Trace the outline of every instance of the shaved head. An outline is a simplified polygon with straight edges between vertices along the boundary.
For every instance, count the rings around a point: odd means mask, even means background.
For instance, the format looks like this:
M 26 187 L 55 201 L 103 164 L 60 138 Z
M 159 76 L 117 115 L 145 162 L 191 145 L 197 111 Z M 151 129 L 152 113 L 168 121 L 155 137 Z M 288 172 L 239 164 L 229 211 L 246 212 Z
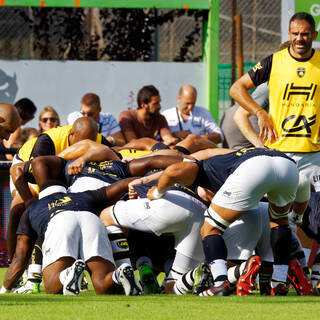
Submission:
M 89 139 L 95 141 L 96 141 L 98 132 L 98 128 L 96 123 L 92 118 L 88 117 L 81 117 L 76 120 L 73 125 L 71 131 L 69 135 L 69 139 L 70 145 L 82 140 Z
M 185 115 L 189 115 L 192 111 L 195 105 L 197 97 L 197 91 L 195 87 L 191 85 L 184 85 L 180 88 L 178 98 L 178 108 L 181 113 Z
M 188 95 L 193 95 L 197 96 L 197 91 L 195 87 L 191 85 L 184 85 L 180 88 L 179 92 L 179 96 Z
M 8 140 L 11 133 L 12 133 L 19 127 L 20 123 L 20 117 L 15 107 L 9 104 L 0 104 L 0 137 L 1 141 L 3 139 Z

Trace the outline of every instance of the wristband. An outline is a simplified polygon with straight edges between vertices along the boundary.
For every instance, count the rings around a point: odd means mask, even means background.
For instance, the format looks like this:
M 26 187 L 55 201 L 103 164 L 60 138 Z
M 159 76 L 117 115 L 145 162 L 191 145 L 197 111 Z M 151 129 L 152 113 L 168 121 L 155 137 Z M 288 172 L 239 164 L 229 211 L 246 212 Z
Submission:
M 197 160 L 187 158 L 183 158 L 183 162 L 191 162 L 195 163 L 196 161 Z
M 0 290 L 0 294 L 8 293 L 10 290 L 6 289 L 3 285 Z
M 156 187 L 153 191 L 152 195 L 154 199 L 159 199 L 163 197 L 164 193 L 160 193 Z

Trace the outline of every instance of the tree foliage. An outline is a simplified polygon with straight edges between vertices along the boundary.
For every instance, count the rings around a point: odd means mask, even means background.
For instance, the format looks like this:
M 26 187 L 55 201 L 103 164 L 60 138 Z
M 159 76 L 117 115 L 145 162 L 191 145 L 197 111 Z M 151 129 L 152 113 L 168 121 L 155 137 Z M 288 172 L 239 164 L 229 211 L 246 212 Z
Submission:
M 199 61 L 202 57 L 194 57 L 189 49 L 199 38 L 201 34 L 202 20 L 207 11 L 193 10 L 181 10 L 161 11 L 154 9 L 99 9 L 99 22 L 101 26 L 101 34 L 92 33 L 92 20 L 90 20 L 90 9 L 76 8 L 32 8 L 29 14 L 20 12 L 32 31 L 34 51 L 39 59 L 90 60 L 144 61 L 151 61 L 155 43 L 155 36 L 157 27 L 172 21 L 176 18 L 185 15 L 193 17 L 195 22 L 195 28 L 186 36 L 178 54 L 173 60 L 177 61 Z

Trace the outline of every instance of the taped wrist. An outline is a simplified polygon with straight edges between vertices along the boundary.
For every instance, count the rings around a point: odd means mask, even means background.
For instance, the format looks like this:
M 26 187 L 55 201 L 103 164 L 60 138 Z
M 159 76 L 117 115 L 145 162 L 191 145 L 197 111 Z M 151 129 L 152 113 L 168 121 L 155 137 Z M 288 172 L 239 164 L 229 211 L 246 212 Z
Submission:
M 164 193 L 160 193 L 156 187 L 155 189 L 154 189 L 152 194 L 155 199 L 159 199 L 163 197 Z

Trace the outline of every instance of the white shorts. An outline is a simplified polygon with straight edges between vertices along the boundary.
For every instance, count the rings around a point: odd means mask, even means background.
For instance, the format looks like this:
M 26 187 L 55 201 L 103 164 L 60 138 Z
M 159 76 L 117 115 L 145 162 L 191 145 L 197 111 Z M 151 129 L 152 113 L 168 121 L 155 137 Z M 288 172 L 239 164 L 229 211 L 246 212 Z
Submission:
M 96 190 L 105 186 L 109 186 L 111 184 L 92 177 L 79 177 L 81 178 L 77 178 L 73 184 L 68 188 L 68 192 L 76 193 L 91 190 Z
M 43 256 L 43 269 L 57 260 L 62 257 L 71 257 L 75 259 L 80 258 L 85 261 L 97 256 L 109 261 L 114 264 L 112 249 L 106 233 L 105 228 L 101 220 L 91 212 L 83 211 L 65 211 L 58 214 L 51 219 L 46 230 L 42 248 Z
M 256 156 L 245 161 L 229 176 L 212 200 L 214 204 L 228 209 L 240 211 L 246 211 L 252 209 L 257 208 L 261 199 L 267 194 L 270 202 L 279 207 L 283 207 L 294 200 L 298 185 L 299 177 L 299 172 L 297 167 L 294 162 L 282 157 Z
M 39 187 L 35 184 L 28 183 L 30 189 L 34 191 L 38 194 L 39 190 Z M 12 196 L 13 191 L 17 189 L 16 188 L 13 182 L 11 175 L 10 176 L 10 191 Z M 25 162 L 17 158 L 16 154 L 13 158 L 12 163 L 12 165 L 19 163 L 22 163 Z
M 200 261 L 204 258 L 202 242 L 200 235 L 200 229 L 204 220 L 204 212 L 206 208 L 200 201 L 191 196 L 179 191 L 170 191 L 166 192 L 163 198 L 151 201 L 147 198 L 124 201 L 118 201 L 112 208 L 114 220 L 121 226 L 136 230 L 147 232 L 152 232 L 159 236 L 162 234 L 173 234 L 175 238 L 175 247 L 177 251 L 186 256 Z
M 273 262 L 273 254 L 270 241 L 270 229 L 268 211 L 268 203 L 264 203 L 260 202 L 259 207 L 253 210 L 250 210 L 237 220 L 230 225 L 226 230 L 223 236 L 228 250 L 228 260 L 247 260 L 254 254 L 258 254 L 263 261 Z
M 298 169 L 299 169 L 300 173 L 304 174 L 310 181 L 310 183 L 314 186 L 315 190 L 316 191 L 320 191 L 320 150 L 319 152 L 305 153 L 286 153 L 287 155 L 296 161 Z

